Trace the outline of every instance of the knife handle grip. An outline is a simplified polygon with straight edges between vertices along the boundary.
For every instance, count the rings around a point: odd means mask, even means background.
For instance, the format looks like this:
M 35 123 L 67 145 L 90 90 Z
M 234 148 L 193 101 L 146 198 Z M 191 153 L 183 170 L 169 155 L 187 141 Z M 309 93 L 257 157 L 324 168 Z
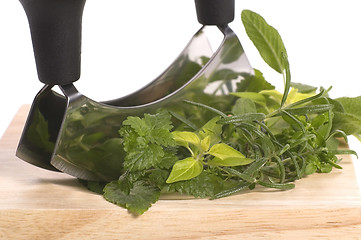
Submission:
M 40 81 L 49 85 L 62 85 L 74 82 L 80 78 L 81 46 L 81 36 L 82 18 L 85 0 L 20 0 L 28 18 L 31 34 L 38 75 Z
M 196 10 L 197 14 L 198 22 L 204 25 L 213 25 L 222 26 L 226 25 L 234 20 L 235 0 L 195 0 Z

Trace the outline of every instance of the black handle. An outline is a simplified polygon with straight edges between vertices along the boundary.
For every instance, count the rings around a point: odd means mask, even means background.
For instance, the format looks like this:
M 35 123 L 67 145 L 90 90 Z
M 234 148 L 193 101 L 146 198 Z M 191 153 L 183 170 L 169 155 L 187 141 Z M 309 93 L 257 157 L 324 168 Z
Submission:
M 81 36 L 82 16 L 85 3 L 85 0 L 20 0 L 27 15 L 30 27 L 34 51 L 38 74 L 40 81 L 46 84 L 53 85 L 62 85 L 74 82 L 80 78 L 81 44 Z
M 235 0 L 195 0 L 197 16 L 199 23 L 206 25 L 214 25 L 221 26 L 226 25 L 234 20 Z

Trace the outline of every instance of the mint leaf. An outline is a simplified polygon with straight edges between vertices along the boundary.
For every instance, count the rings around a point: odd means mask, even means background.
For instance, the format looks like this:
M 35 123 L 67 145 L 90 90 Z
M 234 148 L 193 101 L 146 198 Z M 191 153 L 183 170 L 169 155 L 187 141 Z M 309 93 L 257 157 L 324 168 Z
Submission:
M 333 129 L 338 129 L 343 131 L 348 135 L 358 134 L 361 133 L 361 117 L 359 117 L 351 113 L 346 113 L 336 112 L 334 113 L 333 124 Z
M 55 147 L 54 143 L 49 140 L 50 139 L 50 135 L 48 132 L 48 123 L 38 108 L 34 111 L 34 113 L 31 125 L 29 127 L 28 131 L 29 131 L 26 135 L 28 139 L 27 140 L 36 146 L 46 151 L 47 152 L 52 153 Z
M 124 162 L 124 167 L 126 170 L 133 171 L 138 171 L 148 169 L 155 166 L 159 165 L 162 160 L 164 156 L 164 152 L 162 147 L 158 145 L 154 144 L 150 144 L 150 145 L 138 147 L 133 148 L 131 152 L 128 152 Z
M 119 135 L 122 137 L 123 141 L 124 150 L 127 152 L 131 152 L 134 147 L 139 145 L 138 139 L 139 135 L 129 126 L 123 126 L 119 131 Z
M 342 105 L 341 111 L 343 110 L 343 112 L 335 111 L 334 115 L 333 124 L 333 129 L 338 129 L 344 131 L 347 135 L 360 134 L 361 132 L 361 96 L 353 98 L 348 97 L 338 98 L 335 100 Z
M 136 171 L 140 171 L 164 165 L 163 161 L 168 161 L 170 156 L 168 153 L 165 159 L 165 153 L 164 148 L 166 147 L 175 145 L 175 141 L 170 131 L 173 127 L 170 120 L 172 118 L 168 112 L 163 111 L 153 115 L 149 114 L 144 114 L 144 118 L 134 117 L 129 117 L 123 122 L 124 126 L 119 131 L 119 133 L 123 139 L 124 149 L 127 154 L 124 163 L 124 169 L 132 172 Z M 172 157 L 174 160 L 174 153 Z
M 203 166 L 201 162 L 191 157 L 185 159 L 177 161 L 174 165 L 170 174 L 166 182 L 171 183 L 191 179 L 199 175 L 203 170 Z
M 176 154 L 176 150 L 174 149 L 164 149 L 164 156 L 162 157 L 161 161 L 157 163 L 156 167 L 162 169 L 171 169 L 175 163 L 176 162 L 179 160 Z
M 149 175 L 149 181 L 153 184 L 157 186 L 158 188 L 162 189 L 166 184 L 166 179 L 167 179 L 169 175 L 169 171 L 161 169 L 154 169 Z
M 128 116 L 126 120 L 123 121 L 123 125 L 128 125 L 140 136 L 145 136 L 148 134 L 149 130 L 149 126 L 147 126 L 144 120 L 139 117 Z
M 134 117 L 128 117 L 124 122 L 123 120 L 123 125 L 127 126 L 131 126 L 131 127 L 137 134 L 145 139 L 150 142 L 165 146 L 170 146 L 174 145 L 174 141 L 169 131 L 173 128 L 171 121 L 171 115 L 164 111 L 153 115 L 149 114 L 144 114 L 144 118 Z
M 87 187 L 87 189 L 93 192 L 101 195 L 103 194 L 103 190 L 106 184 L 104 182 L 90 181 L 79 179 L 78 180 L 79 182 L 86 187 Z
M 357 97 L 353 97 L 355 98 L 350 97 L 346 97 L 338 98 L 335 100 L 342 104 L 343 108 L 346 113 L 351 113 L 356 116 L 359 117 L 361 117 L 361 96 Z
M 201 174 L 196 177 L 186 181 L 177 182 L 169 184 L 166 189 L 167 192 L 178 192 L 182 194 L 193 195 L 191 196 L 204 198 L 207 197 L 211 197 L 222 190 L 224 180 L 213 173 L 205 171 L 204 170 Z
M 254 44 L 258 50 L 261 56 L 267 64 L 277 72 L 282 73 L 285 68 L 285 64 L 283 54 L 286 54 L 286 50 L 280 35 L 277 30 L 268 24 L 263 17 L 256 13 L 249 10 L 243 10 L 241 16 L 244 27 L 248 36 Z
M 108 201 L 115 204 L 128 209 L 131 212 L 135 214 L 142 214 L 150 208 L 152 204 L 158 200 L 160 195 L 160 191 L 157 187 L 150 185 L 144 181 L 139 181 L 135 182 L 129 192 L 125 191 L 122 187 L 121 183 L 122 179 L 118 181 L 113 181 L 107 184 L 104 189 L 104 198 Z

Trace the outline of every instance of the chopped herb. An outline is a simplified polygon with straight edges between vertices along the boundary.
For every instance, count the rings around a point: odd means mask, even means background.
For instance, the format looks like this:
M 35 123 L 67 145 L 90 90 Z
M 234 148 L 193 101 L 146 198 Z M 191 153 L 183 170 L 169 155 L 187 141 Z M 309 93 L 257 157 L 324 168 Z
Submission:
M 248 35 L 267 64 L 282 76 L 284 83 L 284 90 L 281 94 L 273 85 L 265 80 L 261 71 L 255 69 L 255 75 L 247 77 L 237 85 L 238 91 L 229 94 L 231 101 L 216 105 L 207 104 L 185 100 L 185 109 L 177 112 L 172 109 L 161 109 L 155 114 L 146 114 L 142 117 L 131 116 L 124 120 L 119 131 L 119 140 L 103 149 L 111 151 L 116 146 L 122 147 L 126 153 L 122 164 L 123 174 L 117 179 L 108 183 L 82 182 L 90 189 L 104 195 L 105 199 L 127 209 L 134 214 L 143 214 L 158 200 L 161 193 L 170 193 L 175 192 L 203 198 L 217 199 L 241 192 L 245 189 L 253 189 L 257 186 L 287 190 L 295 187 L 294 181 L 314 173 L 328 173 L 334 168 L 341 168 L 337 154 L 356 154 L 353 150 L 337 150 L 339 136 L 347 140 L 347 136 L 353 134 L 361 140 L 361 97 L 332 99 L 327 95 L 329 90 L 306 85 L 291 82 L 291 73 L 286 50 L 278 31 L 271 26 L 259 15 L 246 9 L 242 14 L 242 20 Z M 227 69 L 215 74 L 212 81 L 228 79 L 237 79 L 238 74 Z M 226 50 L 236 52 L 223 59 L 223 63 L 230 62 L 241 53 L 231 44 Z M 95 135 L 82 141 L 90 142 L 101 135 Z

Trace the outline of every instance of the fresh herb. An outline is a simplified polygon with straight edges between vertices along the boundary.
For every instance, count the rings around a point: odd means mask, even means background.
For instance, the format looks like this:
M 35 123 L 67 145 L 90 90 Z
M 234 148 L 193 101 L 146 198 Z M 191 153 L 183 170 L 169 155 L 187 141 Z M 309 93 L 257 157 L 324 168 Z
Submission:
M 131 116 L 124 120 L 119 131 L 121 144 L 125 152 L 125 156 L 122 166 L 122 175 L 116 180 L 106 183 L 84 182 L 89 188 L 102 193 L 107 200 L 125 208 L 135 214 L 141 214 L 148 210 L 159 198 L 161 194 L 174 192 L 191 195 L 197 197 L 215 199 L 238 193 L 246 189 L 253 189 L 257 186 L 287 190 L 295 187 L 294 181 L 314 173 L 328 173 L 334 168 L 340 168 L 338 154 L 357 154 L 353 151 L 337 149 L 340 136 L 347 141 L 347 136 L 352 134 L 361 139 L 361 97 L 332 99 L 327 95 L 330 90 L 321 88 L 318 92 L 316 87 L 291 82 L 291 73 L 285 46 L 278 32 L 259 15 L 246 9 L 242 14 L 242 20 L 248 35 L 267 64 L 282 76 L 284 83 L 283 93 L 276 90 L 274 86 L 265 80 L 261 71 L 255 69 L 255 74 L 246 78 L 238 84 L 238 91 L 228 94 L 235 100 L 215 106 L 197 102 L 187 101 L 183 103 L 188 106 L 183 112 L 168 108 L 161 109 L 155 114 L 146 114 L 142 117 Z M 226 76 L 236 79 L 235 73 L 227 74 L 223 71 L 214 75 L 215 80 L 221 80 Z M 198 128 L 200 121 L 206 117 L 207 121 Z M 225 58 L 225 62 L 232 60 Z M 238 51 L 233 54 L 238 56 Z

